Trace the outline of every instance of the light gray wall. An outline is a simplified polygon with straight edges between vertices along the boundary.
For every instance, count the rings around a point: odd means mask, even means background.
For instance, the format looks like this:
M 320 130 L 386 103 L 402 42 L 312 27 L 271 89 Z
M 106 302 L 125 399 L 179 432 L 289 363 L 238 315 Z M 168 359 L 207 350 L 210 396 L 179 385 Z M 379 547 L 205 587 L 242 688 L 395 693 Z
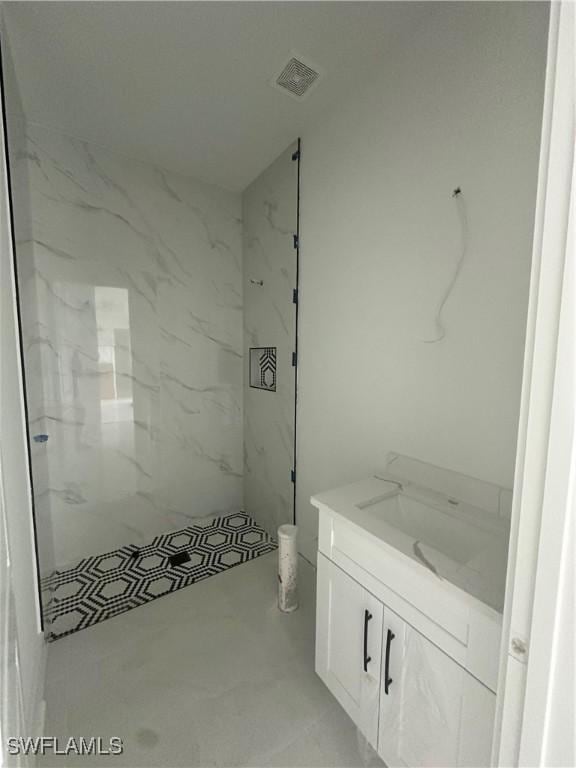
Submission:
M 23 271 L 22 290 L 37 303 L 36 317 L 29 316 L 24 329 L 27 374 L 32 407 L 30 414 L 33 433 L 50 435 L 42 448 L 48 460 L 48 478 L 39 475 L 40 510 L 52 518 L 54 564 L 58 567 L 128 544 L 140 544 L 165 531 L 184 527 L 200 516 L 235 511 L 242 507 L 242 269 L 240 196 L 121 156 L 37 126 L 28 126 L 26 151 L 22 157 L 30 177 L 32 221 L 32 270 Z
M 547 6 L 539 3 L 424 3 L 408 45 L 404 38 L 386 52 L 387 64 L 331 115 L 303 135 L 301 211 L 301 278 L 297 515 L 303 552 L 310 560 L 315 558 L 317 519 L 308 499 L 312 493 L 370 474 L 384 465 L 387 451 L 395 451 L 507 487 L 512 485 L 528 290 L 547 32 Z M 437 336 L 436 309 L 454 274 L 460 253 L 459 224 L 452 190 L 459 185 L 463 191 L 469 226 L 468 252 L 443 313 L 445 338 L 435 343 L 424 343 Z

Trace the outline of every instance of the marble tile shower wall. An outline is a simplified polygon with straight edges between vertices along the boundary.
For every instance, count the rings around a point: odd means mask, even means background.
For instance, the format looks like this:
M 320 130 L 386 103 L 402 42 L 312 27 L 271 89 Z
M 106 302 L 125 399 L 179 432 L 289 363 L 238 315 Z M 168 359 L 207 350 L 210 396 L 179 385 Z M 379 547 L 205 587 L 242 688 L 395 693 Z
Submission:
M 279 525 L 293 522 L 293 501 L 294 487 L 291 481 L 291 471 L 294 466 L 294 426 L 295 372 L 291 362 L 296 340 L 296 306 L 293 301 L 293 292 L 297 282 L 297 253 L 294 247 L 294 235 L 297 231 L 298 164 L 292 157 L 298 146 L 295 142 L 254 181 L 243 194 L 244 252 L 244 462 L 244 502 L 246 511 L 271 534 L 275 535 Z M 269 392 L 249 387 L 249 352 L 249 348 L 277 348 L 276 392 Z
M 53 538 L 53 566 L 60 567 L 128 543 L 138 544 L 161 532 L 184 527 L 195 517 L 236 511 L 242 507 L 242 229 L 240 196 L 137 162 L 42 128 L 28 126 L 26 143 L 18 160 L 30 177 L 31 236 L 18 244 L 18 259 L 29 266 L 20 270 L 21 292 L 30 310 L 22 320 L 32 435 L 48 435 L 47 442 L 32 443 L 37 516 L 49 516 Z

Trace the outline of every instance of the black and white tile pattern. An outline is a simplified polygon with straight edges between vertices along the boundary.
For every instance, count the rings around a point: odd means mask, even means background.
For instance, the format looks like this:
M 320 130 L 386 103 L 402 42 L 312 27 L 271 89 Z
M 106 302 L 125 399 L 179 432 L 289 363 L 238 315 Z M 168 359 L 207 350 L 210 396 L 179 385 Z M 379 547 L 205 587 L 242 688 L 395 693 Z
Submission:
M 276 542 L 244 512 L 234 514 L 216 518 L 179 530 L 157 536 L 150 544 L 142 547 L 128 546 L 100 555 L 84 559 L 75 567 L 52 574 L 43 580 L 45 619 L 48 640 L 53 641 L 107 619 L 266 553 L 276 549 Z
M 270 391 L 276 391 L 277 349 L 274 347 L 266 347 L 264 348 L 250 348 L 249 353 L 250 377 L 250 387 L 258 389 L 262 389 Z

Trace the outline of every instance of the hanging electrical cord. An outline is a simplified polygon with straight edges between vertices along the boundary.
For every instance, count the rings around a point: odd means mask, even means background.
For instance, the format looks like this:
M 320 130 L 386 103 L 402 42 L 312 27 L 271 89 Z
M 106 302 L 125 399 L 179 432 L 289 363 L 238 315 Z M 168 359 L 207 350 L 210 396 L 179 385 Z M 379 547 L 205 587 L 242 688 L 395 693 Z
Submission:
M 429 344 L 438 342 L 445 338 L 446 332 L 443 322 L 443 314 L 444 308 L 448 300 L 457 281 L 466 256 L 468 243 L 468 227 L 465 204 L 460 186 L 452 192 L 452 197 L 455 201 L 460 227 L 461 245 L 459 258 L 452 277 L 442 297 L 435 315 L 435 322 L 437 334 L 435 338 L 423 340 L 423 343 Z

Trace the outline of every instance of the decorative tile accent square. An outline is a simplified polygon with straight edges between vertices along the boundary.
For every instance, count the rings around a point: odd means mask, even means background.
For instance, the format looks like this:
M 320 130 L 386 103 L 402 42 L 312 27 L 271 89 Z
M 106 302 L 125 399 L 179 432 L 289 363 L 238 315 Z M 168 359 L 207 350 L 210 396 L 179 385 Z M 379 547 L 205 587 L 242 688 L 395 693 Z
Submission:
M 276 391 L 276 369 L 277 351 L 276 347 L 268 347 L 264 348 L 250 348 L 249 353 L 249 367 L 250 387 L 272 391 Z
M 276 549 L 276 542 L 244 512 L 234 514 L 212 519 L 206 524 L 198 524 L 155 537 L 150 544 L 142 547 L 128 546 L 100 555 L 86 558 L 73 568 L 51 574 L 42 581 L 47 631 L 47 641 L 53 641 L 102 621 Z

